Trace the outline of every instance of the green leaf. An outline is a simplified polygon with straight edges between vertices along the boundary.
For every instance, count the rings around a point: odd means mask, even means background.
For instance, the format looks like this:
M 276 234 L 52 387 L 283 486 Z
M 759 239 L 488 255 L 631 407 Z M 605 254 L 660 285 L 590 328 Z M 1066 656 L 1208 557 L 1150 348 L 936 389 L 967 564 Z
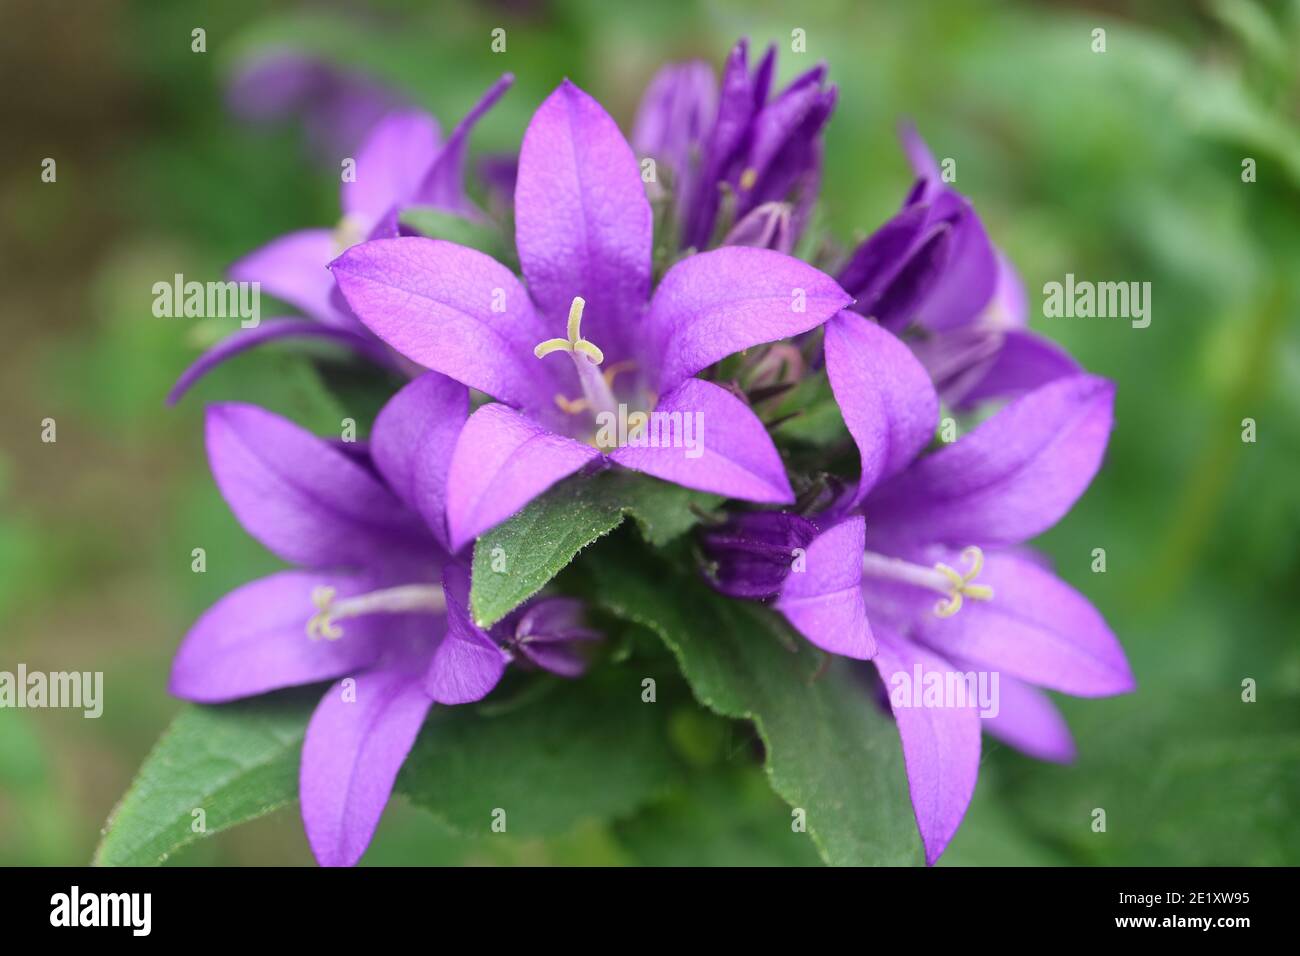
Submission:
M 468 835 L 489 835 L 493 809 L 505 809 L 509 833 L 520 836 L 559 835 L 583 820 L 601 820 L 627 814 L 658 795 L 677 778 L 678 764 L 658 709 L 641 701 L 641 682 L 653 668 L 605 667 L 576 682 L 530 675 L 514 709 L 494 698 L 488 705 L 434 708 L 394 788 L 453 828 Z M 307 690 L 219 706 L 194 706 L 183 710 L 145 761 L 136 779 L 113 813 L 94 859 L 98 865 L 156 865 L 187 844 L 296 801 L 301 743 L 320 690 Z M 204 809 L 206 833 L 194 833 L 194 809 Z
M 491 226 L 478 222 L 432 207 L 409 207 L 402 212 L 400 221 L 428 237 L 444 240 L 481 251 L 499 260 L 503 258 L 503 240 L 499 231 Z
M 489 627 L 543 587 L 582 550 L 619 526 L 627 514 L 633 514 L 646 541 L 661 547 L 690 528 L 699 518 L 696 510 L 705 511 L 716 507 L 722 499 L 630 472 L 608 472 L 597 477 L 576 476 L 561 482 L 503 523 L 479 538 L 474 549 L 471 600 L 474 619 L 482 627 Z
M 691 775 L 685 785 L 663 800 L 614 827 L 616 836 L 642 866 L 815 866 L 821 863 L 817 850 L 805 834 L 792 829 L 792 811 L 771 790 L 758 766 L 729 766 Z
M 296 799 L 300 746 L 317 695 L 295 691 L 222 706 L 190 706 L 180 713 L 147 757 L 136 778 L 111 815 L 94 858 L 96 865 L 158 865 L 180 848 L 203 837 L 265 814 Z M 205 833 L 195 832 L 195 809 L 203 809 Z
M 1043 766 L 1013 756 L 996 778 L 998 800 L 1043 844 L 1061 849 L 1072 865 L 1251 866 L 1286 866 L 1300 854 L 1300 833 L 1294 823 L 1294 808 L 1300 801 L 1300 697 L 1276 685 L 1276 695 L 1266 703 L 1244 703 L 1236 676 L 1226 676 L 1211 690 L 1179 686 L 1176 693 L 1143 685 L 1139 693 L 1098 700 L 1063 700 L 1063 710 L 1079 742 L 1079 758 L 1073 766 Z M 1106 812 L 1106 832 L 1093 830 L 1098 808 Z
M 825 861 L 834 864 L 912 865 L 922 858 L 907 791 L 900 745 L 894 724 L 876 708 L 867 690 L 842 659 L 831 660 L 796 637 L 776 614 L 758 605 L 724 598 L 707 588 L 696 576 L 671 569 L 652 555 L 628 555 L 626 548 L 604 548 L 599 559 L 584 562 L 584 580 L 589 582 L 592 599 L 619 616 L 655 631 L 674 653 L 698 701 L 724 716 L 752 720 L 765 746 L 767 772 L 774 790 L 793 807 L 805 809 L 808 830 Z
M 468 835 L 490 835 L 494 810 L 503 810 L 509 835 L 542 836 L 564 833 L 583 820 L 603 820 L 625 815 L 662 793 L 676 779 L 678 768 L 661 709 L 642 701 L 642 680 L 655 671 L 626 665 L 599 668 L 575 682 L 544 676 L 550 691 L 521 708 L 487 718 L 475 707 L 435 708 L 398 779 L 397 790 L 459 832 Z

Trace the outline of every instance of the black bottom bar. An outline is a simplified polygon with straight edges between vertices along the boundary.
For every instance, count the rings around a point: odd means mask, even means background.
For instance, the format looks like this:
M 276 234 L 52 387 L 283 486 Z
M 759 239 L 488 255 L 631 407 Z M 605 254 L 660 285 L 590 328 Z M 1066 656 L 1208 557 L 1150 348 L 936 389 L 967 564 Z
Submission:
M 638 870 L 362 869 L 347 871 L 268 869 L 243 870 L 170 868 L 154 870 L 32 869 L 4 871 L 0 917 L 9 941 L 32 935 L 99 937 L 131 942 L 137 938 L 213 944 L 285 939 L 303 943 L 409 937 L 432 945 L 478 935 L 496 945 L 513 931 L 540 937 L 583 937 L 614 923 L 627 928 L 641 926 L 652 935 L 677 926 L 695 926 L 731 939 L 805 927 L 809 943 L 831 931 L 889 932 L 923 943 L 996 938 L 1073 940 L 1104 935 L 1186 940 L 1193 936 L 1225 942 L 1258 929 L 1283 929 L 1290 871 L 1246 869 L 963 870 L 746 870 L 646 869 Z

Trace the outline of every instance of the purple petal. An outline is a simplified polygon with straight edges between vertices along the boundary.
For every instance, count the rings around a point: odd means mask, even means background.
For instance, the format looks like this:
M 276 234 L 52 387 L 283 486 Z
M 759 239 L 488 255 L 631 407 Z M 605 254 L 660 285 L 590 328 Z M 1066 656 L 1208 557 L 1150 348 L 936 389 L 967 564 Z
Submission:
M 912 202 L 906 206 L 856 247 L 837 277 L 842 287 L 857 299 L 854 308 L 866 315 L 872 315 L 874 306 L 909 258 L 929 221 L 929 208 L 924 204 Z
M 743 165 L 746 170 L 753 170 L 758 176 L 755 187 L 770 163 L 787 141 L 801 126 L 805 118 L 818 104 L 822 92 L 818 86 L 823 70 L 817 77 L 809 77 L 802 83 L 793 83 L 760 110 L 755 119 L 749 141 L 747 154 Z M 738 191 L 743 200 L 752 189 L 748 190 L 742 185 Z
M 227 107 L 240 119 L 255 123 L 266 123 L 283 119 L 291 112 L 300 108 L 322 88 L 329 84 L 330 69 L 320 61 L 291 50 L 260 50 L 235 66 L 229 81 L 227 91 Z
M 262 291 L 299 308 L 308 316 L 328 325 L 355 330 L 357 323 L 351 316 L 340 311 L 332 298 L 334 282 L 328 267 L 338 252 L 338 244 L 334 233 L 327 229 L 308 229 L 287 234 L 256 250 L 234 263 L 228 270 L 229 279 L 240 282 L 259 282 Z
M 1005 672 L 1042 687 L 1081 697 L 1109 696 L 1134 690 L 1134 679 L 1119 642 L 1102 617 L 1084 596 L 1038 564 L 1010 553 L 989 552 L 977 583 L 992 587 L 994 597 L 987 601 L 967 600 L 960 611 L 947 619 L 923 614 L 916 623 L 916 636 L 943 655 L 953 655 Z
M 916 320 L 928 329 L 937 331 L 952 328 L 973 320 L 984 310 L 991 300 L 997 283 L 998 267 L 996 256 L 980 220 L 966 199 L 948 190 L 936 200 L 936 214 L 952 223 L 951 246 L 945 268 L 928 291 L 917 312 Z M 946 214 L 942 208 L 950 203 L 956 211 Z
M 818 535 L 818 528 L 808 519 L 790 512 L 765 510 L 732 514 L 722 525 L 705 528 L 699 537 L 706 560 L 706 578 L 714 589 L 731 597 L 764 601 L 777 597 L 792 571 L 796 552 L 806 550 Z
M 803 571 L 797 565 L 787 579 L 775 605 L 798 631 L 813 644 L 830 653 L 858 659 L 869 659 L 875 656 L 876 644 L 867 617 L 861 591 L 864 544 L 864 519 L 859 516 L 848 519 L 823 533 L 807 548 Z
M 656 157 L 670 169 L 679 212 L 685 213 L 694 191 L 698 172 L 698 154 L 717 113 L 718 87 L 712 68 L 703 61 L 665 65 L 653 78 L 642 97 L 633 127 L 632 144 L 638 155 Z
M 788 255 L 792 252 L 795 241 L 792 209 L 787 202 L 769 202 L 756 207 L 735 225 L 723 240 L 723 245 L 752 247 L 768 249 Z
M 533 642 L 519 645 L 517 650 L 525 659 L 537 667 L 550 673 L 569 679 L 574 679 L 583 675 L 590 664 L 578 648 L 565 644 Z
M 538 363 L 532 349 L 549 334 L 526 293 L 512 273 L 487 255 L 449 242 L 418 237 L 370 241 L 347 250 L 331 267 L 350 308 L 374 333 L 407 358 L 514 406 L 554 410 L 553 397 L 560 388 L 550 371 L 560 363 Z
M 602 634 L 586 626 L 586 606 L 576 599 L 560 598 L 543 598 L 526 607 L 513 628 L 513 645 L 521 655 L 539 667 L 566 678 L 575 678 L 587 671 L 588 656 L 583 652 L 582 645 L 604 639 Z
M 464 191 L 464 164 L 469 135 L 480 120 L 513 84 L 513 75 L 506 73 L 495 82 L 457 125 L 427 171 L 414 198 L 421 203 L 464 215 L 479 215 Z
M 696 148 L 716 113 L 718 90 L 711 65 L 701 61 L 667 64 L 658 71 L 647 86 L 637 110 L 631 142 L 637 153 L 656 156 L 670 162 L 675 172 L 684 167 L 692 149 Z
M 1004 333 L 982 322 L 974 322 L 941 332 L 925 334 L 908 338 L 908 343 L 914 354 L 926 369 L 943 402 L 956 406 L 977 382 L 986 375 L 996 359 Z
M 502 404 L 487 404 L 471 414 L 452 453 L 447 490 L 448 521 L 453 551 L 457 551 L 471 540 L 520 510 L 553 484 L 601 457 L 599 450 L 554 432 Z
M 1076 361 L 1061 347 L 1029 330 L 1012 329 L 1005 333 L 1000 349 L 985 373 L 961 397 L 961 406 L 966 407 L 985 400 L 1015 398 L 1057 379 L 1079 374 L 1082 370 Z
M 399 99 L 394 93 L 362 75 L 341 70 L 322 61 L 291 50 L 279 49 L 259 52 L 237 66 L 227 90 L 228 107 L 240 118 L 255 123 L 266 123 L 299 115 L 317 158 L 323 153 L 332 156 L 350 155 L 367 131 L 387 112 L 399 104 Z M 337 169 L 335 162 L 326 163 Z
M 1036 759 L 1065 764 L 1073 762 L 1077 753 L 1071 733 L 1059 711 L 1046 693 L 1032 686 L 1001 673 L 999 680 L 998 711 L 996 716 L 982 718 L 983 730 L 1005 743 Z
M 1062 517 L 1085 490 L 1100 466 L 1113 422 L 1114 384 L 1094 376 L 1080 375 L 1054 381 L 1013 402 L 958 441 L 924 458 L 874 491 L 867 502 L 867 513 L 873 520 L 873 533 L 897 542 L 944 543 L 957 547 L 1019 543 L 1048 529 Z
M 447 603 L 447 633 L 434 652 L 424 679 L 425 690 L 438 703 L 450 705 L 474 702 L 482 699 L 498 684 L 505 671 L 509 658 L 505 651 L 471 621 L 469 605 L 470 575 L 459 565 L 449 563 L 444 570 L 443 585 Z
M 586 299 L 582 333 L 615 361 L 626 357 L 650 288 L 652 217 L 636 158 L 613 120 L 594 99 L 567 80 L 538 108 L 523 138 L 515 196 L 517 248 L 528 289 L 546 316 L 562 323 L 575 296 Z
M 342 183 L 341 204 L 344 213 L 350 217 L 363 234 L 368 233 L 396 205 L 409 202 L 438 153 L 440 145 L 440 130 L 435 118 L 421 111 L 405 110 L 387 115 L 371 130 L 356 156 L 355 181 Z
M 446 518 L 447 476 L 450 465 L 448 450 L 453 448 L 468 415 L 469 396 L 464 386 L 435 372 L 429 372 L 405 386 L 381 410 L 376 418 L 371 436 L 372 455 L 376 466 L 392 490 L 407 506 L 421 515 L 441 545 L 449 547 Z
M 168 691 L 175 696 L 199 703 L 218 703 L 257 695 L 273 690 L 331 679 L 374 663 L 382 648 L 382 632 L 371 617 L 347 621 L 344 637 L 337 640 L 311 639 L 306 626 L 318 610 L 311 597 L 317 587 L 334 587 L 339 600 L 370 589 L 371 580 L 346 575 L 285 571 L 248 583 L 231 592 L 202 614 L 184 639 L 173 661 Z
M 401 214 L 402 208 L 398 205 L 394 205 L 387 210 L 375 223 L 373 227 L 365 237 L 365 240 L 396 238 L 402 235 Z M 334 293 L 336 303 L 346 307 L 346 301 L 336 287 Z
M 365 466 L 284 418 L 252 405 L 227 403 L 208 406 L 205 437 L 212 471 L 221 493 L 245 529 L 276 555 L 289 562 L 310 567 L 383 566 L 436 553 L 436 546 L 410 514 Z
M 939 681 L 941 688 L 954 668 L 947 661 L 877 628 L 878 648 L 875 664 L 888 693 L 901 738 L 911 798 L 928 865 L 933 865 L 941 856 L 962 821 L 974 791 L 980 759 L 980 717 L 975 705 L 951 699 L 927 704 L 922 692 L 927 681 Z M 916 688 L 918 672 L 921 686 Z
M 754 109 L 761 109 L 768 100 L 775 72 L 777 49 L 775 43 L 771 43 L 765 48 L 763 56 L 754 69 L 750 86 Z M 787 89 L 792 88 L 804 82 L 819 82 L 825 73 L 825 64 L 819 64 L 811 70 L 806 72 L 794 80 Z M 746 39 L 738 41 L 737 48 L 742 49 L 748 44 Z
M 391 368 L 392 363 L 389 354 L 382 345 L 369 336 L 309 320 L 284 318 L 263 320 L 258 326 L 236 331 L 207 350 L 184 371 L 173 386 L 166 399 L 168 405 L 173 405 L 198 381 L 227 360 L 270 341 L 292 338 L 317 338 L 340 344 L 378 365 Z
M 1022 329 L 1028 324 L 1029 306 L 1026 286 L 1014 266 L 1005 254 L 995 249 L 997 264 L 997 279 L 994 293 L 988 307 L 992 321 L 997 327 L 1009 329 Z
M 353 866 L 366 850 L 389 799 L 396 776 L 409 753 L 432 705 L 418 674 L 405 667 L 370 670 L 335 684 L 326 692 L 309 723 L 303 746 L 300 779 L 302 816 L 310 846 L 318 862 L 324 866 Z
M 588 628 L 586 623 L 587 609 L 583 601 L 573 598 L 549 597 L 537 599 L 524 606 L 514 629 L 516 638 L 545 643 L 598 640 L 602 638 L 599 633 Z
M 798 236 L 809 219 L 821 181 L 824 146 L 822 132 L 834 109 L 838 96 L 838 89 L 833 85 L 820 92 L 812 108 L 805 116 L 801 124 L 786 141 L 768 163 L 750 198 L 755 203 L 783 199 L 796 199 L 795 231 Z
M 1003 275 L 999 259 L 970 203 L 943 183 L 940 169 L 929 149 L 911 124 L 903 123 L 899 130 L 905 153 L 915 174 L 921 181 L 917 201 L 935 204 L 935 218 L 950 221 L 953 227 L 952 247 L 944 273 L 935 281 L 917 315 L 917 320 L 931 330 L 949 329 L 973 320 L 989 303 Z
M 927 229 L 915 248 L 888 279 L 888 283 L 874 302 L 855 303 L 855 309 L 876 319 L 886 328 L 899 333 L 916 319 L 919 311 L 943 279 L 946 270 L 951 268 L 955 235 L 952 225 L 944 221 Z
M 731 246 L 691 256 L 673 266 L 659 283 L 646 318 L 647 333 L 661 359 L 656 386 L 662 392 L 669 391 L 708 365 L 747 348 L 800 334 L 818 326 L 852 301 L 848 295 L 829 277 L 801 261 L 770 250 Z
M 701 249 L 707 246 L 714 230 L 720 201 L 719 184 L 728 173 L 758 110 L 765 101 L 775 55 L 771 50 L 758 70 L 759 80 L 751 78 L 747 62 L 748 43 L 742 38 L 731 51 L 723 71 L 716 119 L 706 147 L 695 195 L 688 208 L 688 216 L 683 231 L 683 246 Z
M 621 465 L 686 487 L 744 500 L 776 504 L 793 503 L 794 497 L 780 457 L 760 420 L 741 399 L 717 385 L 697 379 L 688 379 L 659 400 L 645 435 L 650 441 L 659 438 L 659 447 L 625 445 L 611 452 L 610 459 Z M 661 424 L 656 432 L 656 418 Z
M 771 102 L 761 109 L 755 119 L 742 169 L 745 173 L 754 172 L 753 185 L 747 189 L 743 174 L 737 183 L 738 212 L 741 216 L 762 202 L 783 199 L 792 186 L 812 170 L 810 164 L 820 153 L 810 146 L 816 141 L 834 106 L 836 95 L 834 88 L 824 91 L 819 86 L 826 72 L 824 67 L 817 67 L 797 79 Z
M 899 135 L 906 157 L 914 175 L 925 182 L 924 200 L 928 201 L 933 198 L 935 193 L 943 189 L 941 170 L 933 155 L 913 124 L 905 121 L 899 124 Z
M 862 473 L 852 504 L 859 503 L 879 481 L 890 477 L 906 467 L 931 442 L 938 420 L 938 400 L 926 371 L 899 339 L 870 321 L 845 310 L 827 322 L 824 348 L 827 372 L 835 398 L 860 454 Z
M 490 208 L 503 214 L 513 209 L 515 184 L 517 179 L 518 159 L 516 154 L 491 154 L 481 158 L 476 165 L 478 177 L 487 190 Z

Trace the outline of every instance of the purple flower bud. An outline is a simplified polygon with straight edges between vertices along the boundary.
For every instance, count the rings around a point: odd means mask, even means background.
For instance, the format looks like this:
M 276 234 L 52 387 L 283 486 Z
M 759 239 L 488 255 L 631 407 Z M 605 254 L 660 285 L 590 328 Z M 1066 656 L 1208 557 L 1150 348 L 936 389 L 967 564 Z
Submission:
M 768 202 L 755 208 L 734 226 L 723 241 L 723 245 L 745 246 L 770 249 L 785 254 L 792 252 L 796 236 L 793 228 L 791 207 L 788 203 Z
M 810 520 L 791 513 L 769 511 L 745 513 L 733 516 L 724 524 L 704 532 L 701 537 L 704 551 L 709 563 L 705 570 L 706 579 L 717 591 L 732 597 L 759 600 L 771 599 L 778 594 L 798 555 L 818 535 L 818 528 Z
M 516 652 L 538 667 L 563 677 L 574 678 L 584 673 L 588 665 L 588 659 L 581 645 L 603 640 L 602 634 L 586 626 L 586 607 L 581 601 L 567 598 L 544 598 L 527 605 L 521 610 L 510 615 L 493 630 L 493 636 L 502 640 L 507 649 Z

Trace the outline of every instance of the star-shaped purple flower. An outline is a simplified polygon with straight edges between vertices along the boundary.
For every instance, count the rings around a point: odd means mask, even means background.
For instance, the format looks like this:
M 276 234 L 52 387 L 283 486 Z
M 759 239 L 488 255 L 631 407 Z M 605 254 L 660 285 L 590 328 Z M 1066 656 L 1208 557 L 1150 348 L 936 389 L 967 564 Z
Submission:
M 1000 700 L 996 714 L 982 714 L 971 699 L 914 707 L 909 699 L 890 697 L 902 742 L 915 813 L 929 864 L 938 859 L 959 825 L 976 785 L 982 728 L 1035 757 L 1063 762 L 1074 756 L 1069 731 L 1040 687 L 1085 698 L 1130 692 L 1135 684 L 1121 647 L 1100 614 L 1021 543 L 1053 526 L 1087 488 L 1100 465 L 1112 426 L 1114 386 L 1086 373 L 1056 379 L 1025 394 L 956 442 L 925 455 L 938 423 L 938 399 L 926 371 L 903 343 L 883 328 L 847 311 L 826 324 L 825 355 L 830 384 L 861 457 L 860 481 L 821 515 L 755 514 L 705 536 L 721 566 L 712 583 L 729 594 L 769 599 L 809 641 L 831 653 L 873 661 L 888 691 L 904 681 L 932 678 L 945 683 L 979 671 L 999 675 Z
M 372 127 L 357 152 L 354 176 L 342 182 L 340 197 L 342 217 L 336 229 L 306 228 L 278 238 L 234 263 L 227 274 L 234 281 L 260 283 L 261 290 L 299 308 L 308 318 L 273 318 L 232 334 L 204 353 L 182 374 L 168 395 L 168 404 L 175 404 L 197 381 L 230 358 L 268 342 L 292 338 L 314 338 L 341 345 L 382 366 L 412 372 L 368 332 L 341 300 L 327 266 L 342 250 L 369 238 L 399 235 L 399 215 L 407 206 L 428 205 L 469 219 L 481 216 L 465 194 L 463 183 L 466 147 L 471 130 L 512 84 L 513 77 L 506 74 L 491 87 L 444 141 L 435 118 L 414 108 L 390 111 Z
M 781 460 L 761 422 L 740 397 L 695 374 L 737 351 L 811 330 L 851 301 L 832 279 L 796 259 L 762 248 L 726 248 L 688 257 L 670 268 L 651 297 L 652 219 L 635 156 L 612 119 L 594 99 L 566 80 L 537 110 L 523 138 L 515 195 L 516 241 L 527 290 L 506 267 L 480 252 L 443 241 L 412 237 L 370 241 L 347 250 L 332 266 L 340 290 L 355 314 L 384 342 L 412 361 L 446 375 L 497 399 L 473 412 L 452 454 L 448 479 L 450 542 L 454 551 L 511 515 L 558 480 L 581 470 L 615 464 L 696 489 L 757 502 L 782 503 L 794 500 Z
M 1015 397 L 1056 378 L 1080 372 L 1079 366 L 1064 350 L 1027 329 L 1028 307 L 1024 285 L 1007 257 L 992 245 L 971 203 L 945 183 L 939 165 L 913 126 L 901 127 L 904 150 L 917 179 L 900 212 L 858 246 L 838 274 L 838 280 L 856 299 L 853 310 L 877 320 L 883 327 L 904 336 L 927 369 L 945 402 L 965 408 L 986 399 Z
M 179 698 L 215 704 L 287 687 L 332 680 L 309 724 L 302 754 L 300 789 L 303 820 L 312 851 L 323 865 L 352 865 L 367 848 L 403 763 L 432 705 L 474 702 L 491 691 L 516 656 L 568 678 L 579 675 L 586 664 L 576 645 L 598 638 L 582 624 L 582 605 L 568 598 L 531 601 L 486 634 L 469 617 L 469 569 L 448 554 L 445 512 L 448 459 L 438 451 L 450 446 L 466 419 L 469 398 L 463 386 L 430 372 L 398 392 L 376 419 L 369 448 L 326 441 L 263 409 L 243 403 L 209 407 L 205 433 L 212 472 L 225 499 L 245 529 L 278 556 L 296 567 L 244 585 L 220 600 L 200 617 L 182 643 L 173 664 L 169 690 Z

